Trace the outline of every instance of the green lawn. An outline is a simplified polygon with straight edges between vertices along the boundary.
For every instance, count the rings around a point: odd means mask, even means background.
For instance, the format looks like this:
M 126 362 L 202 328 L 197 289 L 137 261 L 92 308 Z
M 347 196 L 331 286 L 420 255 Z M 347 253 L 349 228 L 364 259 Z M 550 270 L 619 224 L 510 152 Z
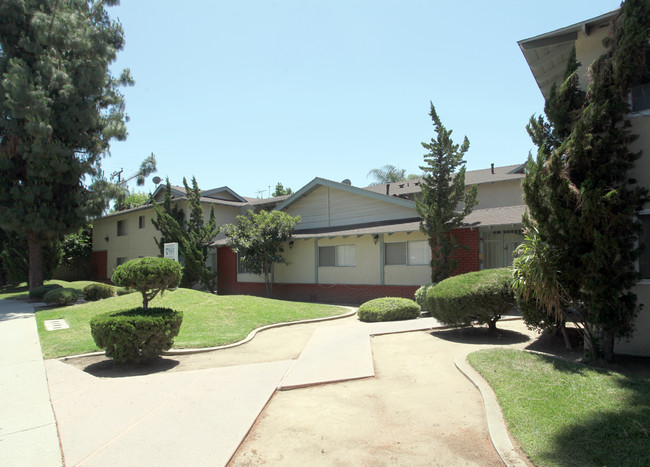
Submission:
M 179 310 L 184 313 L 183 323 L 174 344 L 174 348 L 210 347 L 236 342 L 246 337 L 253 329 L 270 324 L 333 316 L 345 313 L 347 309 L 335 306 L 319 304 L 282 301 L 250 296 L 219 296 L 187 289 L 179 289 L 166 292 L 162 298 L 158 295 L 149 306 L 161 306 Z M 51 358 L 90 352 L 98 350 L 91 336 L 89 324 L 90 318 L 99 313 L 121 310 L 141 306 L 143 297 L 138 293 L 131 294 L 99 301 L 37 312 L 36 319 L 44 357 Z M 46 332 L 42 321 L 62 318 L 70 325 L 69 329 Z
M 491 349 L 470 354 L 468 360 L 488 381 L 496 393 L 510 431 L 535 466 L 585 466 L 589 465 L 628 466 L 650 465 L 650 378 L 635 377 L 520 351 L 505 349 Z

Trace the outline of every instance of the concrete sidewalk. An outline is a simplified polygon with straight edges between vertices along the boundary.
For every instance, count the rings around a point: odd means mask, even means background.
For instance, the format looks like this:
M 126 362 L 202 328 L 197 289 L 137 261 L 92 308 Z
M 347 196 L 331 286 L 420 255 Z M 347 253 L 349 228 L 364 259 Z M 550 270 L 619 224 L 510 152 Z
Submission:
M 32 305 L 21 301 L 3 300 L 0 303 L 0 400 L 3 408 L 0 418 L 0 463 L 4 466 L 62 466 L 62 458 L 54 415 L 51 405 L 44 364 Z

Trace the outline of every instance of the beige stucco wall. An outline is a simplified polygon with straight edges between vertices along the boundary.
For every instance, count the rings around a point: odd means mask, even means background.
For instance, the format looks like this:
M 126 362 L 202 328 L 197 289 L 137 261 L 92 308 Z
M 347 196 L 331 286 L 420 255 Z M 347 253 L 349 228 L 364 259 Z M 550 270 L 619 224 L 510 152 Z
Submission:
M 429 265 L 384 265 L 384 281 L 385 285 L 423 285 L 431 282 L 431 269 Z M 421 232 L 413 232 L 409 234 L 405 233 L 398 233 L 390 235 L 384 234 L 384 243 L 397 242 L 420 241 L 426 241 L 428 237 Z
M 275 265 L 275 281 L 279 283 L 314 283 L 315 275 L 315 239 L 296 239 L 293 243 L 293 247 L 291 249 L 286 243 L 284 247 L 284 255 L 290 265 L 279 264 Z
M 111 277 L 113 271 L 117 264 L 117 258 L 123 257 L 128 260 L 145 256 L 159 256 L 160 252 L 153 238 L 159 238 L 160 234 L 151 223 L 151 219 L 156 217 L 154 208 L 150 207 L 113 215 L 95 220 L 93 224 L 93 251 L 107 251 L 107 277 Z M 214 205 L 216 219 L 218 225 L 234 222 L 240 210 L 236 207 Z M 117 236 L 117 227 L 118 221 L 125 221 L 126 235 Z M 187 220 L 189 216 L 188 201 L 178 202 L 179 207 L 184 210 Z M 209 219 L 210 209 L 213 205 L 203 205 L 205 220 Z M 144 228 L 139 228 L 139 216 L 145 216 Z M 214 239 L 224 238 L 224 233 L 221 231 Z
M 352 236 L 344 238 L 338 237 L 332 239 L 326 238 L 322 238 L 318 240 L 318 246 L 355 245 L 355 267 L 318 267 L 318 282 L 324 284 L 364 284 L 375 285 L 380 283 L 380 257 L 379 242 L 375 244 L 371 235 L 364 235 L 360 237 Z
M 520 179 L 488 183 L 478 185 L 478 198 L 479 202 L 475 209 L 481 209 L 520 205 L 524 204 Z
M 637 294 L 638 299 L 638 303 L 643 303 L 645 305 L 635 320 L 634 325 L 634 334 L 632 338 L 629 342 L 623 339 L 618 341 L 615 345 L 615 351 L 616 353 L 650 357 L 650 339 L 647 337 L 650 336 L 650 281 L 645 281 L 636 286 L 632 291 Z

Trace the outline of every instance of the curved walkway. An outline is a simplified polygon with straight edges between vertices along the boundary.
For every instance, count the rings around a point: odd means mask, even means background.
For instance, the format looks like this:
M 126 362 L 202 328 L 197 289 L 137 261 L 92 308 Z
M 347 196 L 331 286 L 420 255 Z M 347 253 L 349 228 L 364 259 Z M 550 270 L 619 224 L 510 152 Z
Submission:
M 489 416 L 487 426 L 480 397 L 453 365 L 453 355 L 468 352 L 468 346 L 444 338 L 439 330 L 432 333 L 442 339 L 432 339 L 429 330 L 441 328 L 431 317 L 408 322 L 365 324 L 350 316 L 338 321 L 318 322 L 266 330 L 243 346 L 193 355 L 173 355 L 161 360 L 150 375 L 136 369 L 127 374 L 114 368 L 104 357 L 95 355 L 67 361 L 49 360 L 45 362 L 52 400 L 67 465 L 186 465 L 233 465 L 313 463 L 327 465 L 343 462 L 382 463 L 386 453 L 375 445 L 397 437 L 397 453 L 390 454 L 396 465 L 448 465 L 450 461 L 481 465 L 526 465 L 514 449 L 490 455 L 488 431 L 495 432 Z M 39 465 L 62 465 L 57 443 L 55 453 Z M 35 333 L 34 315 L 24 311 L 31 306 L 15 301 L 30 318 Z M 40 391 L 40 405 L 50 407 L 48 394 Z M 50 418 L 50 441 L 54 445 L 56 431 Z M 484 398 L 487 414 L 496 403 Z M 367 379 L 331 385 L 322 384 L 361 378 Z M 2 459 L 17 459 L 13 465 L 21 465 L 19 455 Z M 310 447 L 310 441 L 320 435 L 321 441 Z M 7 328 L 0 321 L 0 339 Z M 432 442 L 437 460 L 431 460 Z M 300 389 L 276 393 L 277 389 Z M 499 442 L 492 442 L 497 450 L 501 449 Z M 46 382 L 41 369 L 41 386 Z M 405 430 L 410 435 L 399 440 Z M 385 441 L 377 432 L 385 432 Z

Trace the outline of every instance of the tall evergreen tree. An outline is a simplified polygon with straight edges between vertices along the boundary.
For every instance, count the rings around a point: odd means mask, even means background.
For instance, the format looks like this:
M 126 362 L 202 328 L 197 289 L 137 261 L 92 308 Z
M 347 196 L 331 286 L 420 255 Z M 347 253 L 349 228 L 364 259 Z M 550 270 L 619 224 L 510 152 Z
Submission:
M 590 66 L 590 85 L 583 104 L 577 86 L 576 62 L 569 64 L 565 81 L 556 94 L 552 93 L 545 109 L 549 123 L 532 119 L 528 129 L 539 148 L 536 161 L 529 157 L 529 167 L 523 186 L 525 199 L 542 240 L 559 255 L 557 262 L 558 276 L 566 296 L 566 303 L 582 313 L 587 337 L 595 354 L 612 359 L 614 338 L 629 335 L 638 308 L 636 298 L 631 290 L 638 278 L 634 263 L 639 254 L 635 242 L 639 229 L 635 216 L 648 199 L 646 190 L 638 186 L 630 177 L 630 171 L 641 154 L 630 152 L 629 145 L 635 138 L 629 131 L 630 123 L 625 119 L 629 111 L 628 96 L 631 89 L 648 77 L 646 59 L 650 34 L 650 13 L 647 0 L 627 0 L 622 4 L 620 13 L 615 22 L 614 36 L 605 42 L 608 51 Z
M 185 216 L 183 210 L 179 208 L 176 204 L 172 202 L 172 194 L 171 187 L 168 177 L 166 183 L 162 206 L 153 201 L 154 209 L 156 213 L 156 218 L 150 220 L 154 227 L 161 235 L 160 239 L 153 237 L 160 251 L 160 255 L 163 256 L 165 243 L 178 243 L 180 244 L 185 221 Z
M 183 273 L 181 285 L 185 287 L 193 287 L 198 281 L 206 290 L 215 291 L 216 273 L 206 263 L 209 252 L 209 245 L 219 232 L 213 207 L 206 223 L 204 213 L 200 200 L 201 192 L 194 176 L 191 188 L 184 177 L 183 181 L 189 206 L 189 219 L 185 221 L 184 212 L 172 202 L 171 187 L 168 179 L 162 208 L 154 202 L 154 208 L 156 212 L 156 219 L 152 219 L 152 224 L 161 234 L 161 239 L 155 239 L 162 256 L 165 243 L 178 243 L 179 251 L 183 265 Z
M 76 229 L 85 223 L 88 193 L 82 182 L 85 176 L 92 175 L 98 168 L 101 157 L 108 152 L 110 139 L 125 140 L 126 132 L 123 96 L 118 92 L 119 86 L 133 84 L 127 70 L 115 79 L 108 68 L 124 45 L 123 31 L 120 24 L 110 19 L 104 7 L 118 4 L 117 0 L 90 1 L 86 0 L 7 0 L 0 3 L 0 156 L 0 224 L 5 230 L 19 233 L 27 238 L 29 253 L 29 289 L 43 283 L 42 245 L 49 240 Z
M 469 148 L 469 140 L 465 137 L 462 145 L 455 144 L 451 138 L 452 130 L 447 130 L 437 114 L 434 105 L 430 103 L 430 114 L 437 136 L 428 143 L 421 143 L 429 152 L 424 155 L 425 166 L 419 167 L 423 172 L 421 187 L 422 191 L 422 199 L 416 202 L 416 208 L 421 219 L 420 230 L 428 236 L 432 254 L 431 266 L 432 270 L 431 281 L 437 283 L 452 275 L 458 262 L 452 257 L 458 246 L 451 232 L 455 228 L 461 227 L 464 219 L 478 202 L 476 186 L 465 191 L 465 163 L 464 156 Z
M 209 219 L 205 221 L 203 208 L 200 201 L 201 193 L 195 177 L 192 177 L 192 187 L 188 186 L 187 181 L 183 179 L 190 210 L 190 217 L 179 247 L 184 260 L 183 283 L 185 287 L 190 287 L 199 281 L 205 289 L 214 292 L 216 286 L 215 282 L 216 274 L 206 263 L 209 251 L 209 245 L 220 230 L 217 226 L 214 208 L 211 207 Z

